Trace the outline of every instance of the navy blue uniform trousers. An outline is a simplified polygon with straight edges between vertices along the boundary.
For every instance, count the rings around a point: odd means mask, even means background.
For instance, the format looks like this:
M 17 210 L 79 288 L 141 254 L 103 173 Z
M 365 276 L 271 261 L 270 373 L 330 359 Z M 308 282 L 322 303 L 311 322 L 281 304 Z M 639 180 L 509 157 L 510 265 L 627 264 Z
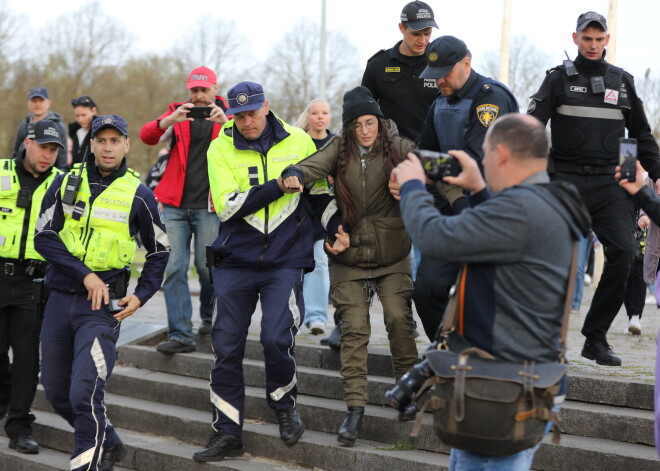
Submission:
M 119 335 L 120 324 L 105 307 L 95 311 L 91 310 L 91 301 L 86 300 L 86 295 L 73 295 L 52 289 L 46 305 L 41 334 L 42 362 L 42 374 L 41 379 L 47 398 L 55 411 L 74 427 L 74 450 L 71 460 L 70 471 L 95 470 L 105 448 L 113 447 L 119 440 L 112 426 L 106 417 L 104 399 L 106 381 L 113 369 L 116 357 L 115 345 Z
M 210 394 L 213 407 L 213 429 L 232 435 L 241 435 L 244 417 L 245 388 L 242 365 L 249 325 L 259 299 L 262 313 L 260 341 L 263 347 L 265 363 L 267 400 L 269 407 L 276 410 L 287 409 L 295 406 L 296 392 L 295 336 L 304 319 L 304 303 L 302 292 L 303 269 L 287 268 L 263 272 L 254 272 L 219 268 L 213 269 L 213 278 L 217 299 L 217 312 L 212 331 L 212 343 L 215 355 L 215 365 L 211 373 Z

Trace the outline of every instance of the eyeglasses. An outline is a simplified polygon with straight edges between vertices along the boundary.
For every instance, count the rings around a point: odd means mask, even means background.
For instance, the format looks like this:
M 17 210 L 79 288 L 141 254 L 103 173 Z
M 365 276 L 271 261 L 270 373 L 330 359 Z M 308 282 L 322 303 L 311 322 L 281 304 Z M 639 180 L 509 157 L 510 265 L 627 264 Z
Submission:
M 96 107 L 96 106 L 93 100 L 88 96 L 81 96 L 77 98 L 76 98 L 71 101 L 71 105 L 74 107 L 81 106 L 83 106 L 91 108 Z
M 367 121 L 363 124 L 358 122 L 354 123 L 354 127 L 355 131 L 360 131 L 364 128 L 365 130 L 370 131 L 377 127 L 378 123 L 378 120 L 373 119 Z

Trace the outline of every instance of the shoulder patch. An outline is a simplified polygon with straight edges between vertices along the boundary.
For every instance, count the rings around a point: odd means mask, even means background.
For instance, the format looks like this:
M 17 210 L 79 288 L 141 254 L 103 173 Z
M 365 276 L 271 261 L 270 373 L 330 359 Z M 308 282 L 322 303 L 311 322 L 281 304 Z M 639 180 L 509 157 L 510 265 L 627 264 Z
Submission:
M 485 127 L 489 127 L 492 123 L 497 117 L 499 113 L 500 107 L 496 105 L 490 104 L 483 104 L 476 107 L 476 111 L 477 117 L 480 123 Z

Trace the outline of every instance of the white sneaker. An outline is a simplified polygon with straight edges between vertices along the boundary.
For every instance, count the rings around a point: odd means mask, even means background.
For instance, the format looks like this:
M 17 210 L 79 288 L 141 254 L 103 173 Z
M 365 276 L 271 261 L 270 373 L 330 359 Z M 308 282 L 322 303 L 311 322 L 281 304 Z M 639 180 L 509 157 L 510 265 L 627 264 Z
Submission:
M 645 304 L 648 305 L 657 305 L 657 303 L 656 298 L 654 294 L 649 294 L 645 299 Z
M 632 316 L 629 322 L 628 328 L 627 330 L 630 334 L 635 335 L 640 335 L 641 333 L 641 321 L 639 317 L 640 316 L 634 315 L 636 316 Z
M 324 322 L 319 320 L 314 320 L 316 321 L 312 321 L 309 325 L 310 330 L 313 335 L 321 335 L 325 333 L 325 330 L 326 326 Z

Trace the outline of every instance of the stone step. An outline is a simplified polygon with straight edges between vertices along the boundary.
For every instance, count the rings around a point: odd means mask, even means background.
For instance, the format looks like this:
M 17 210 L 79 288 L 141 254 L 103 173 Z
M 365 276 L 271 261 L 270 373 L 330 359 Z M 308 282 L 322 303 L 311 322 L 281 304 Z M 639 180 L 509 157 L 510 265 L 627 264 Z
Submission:
M 142 471 L 178 471 L 190 469 L 200 469 L 204 466 L 220 471 L 311 471 L 308 467 L 293 465 L 280 461 L 265 459 L 248 455 L 219 462 L 202 464 L 196 463 L 191 458 L 192 454 L 200 448 L 199 444 L 187 443 L 170 438 L 142 433 L 117 427 L 117 431 L 127 448 L 127 456 L 115 467 L 115 471 L 137 470 Z M 68 469 L 73 440 L 73 432 L 69 424 L 52 412 L 39 411 L 39 420 L 34 425 L 34 436 L 41 445 L 39 455 L 23 455 L 11 450 L 6 453 L 1 453 L 0 470 L 46 471 Z M 11 457 L 11 467 L 4 468 L 5 454 Z M 325 471 L 318 468 L 313 471 Z M 4 436 L 1 440 L 8 441 Z
M 600 404 L 583 403 L 569 400 L 565 402 L 562 412 L 561 428 L 565 433 L 654 446 L 654 416 L 652 411 Z M 159 392 L 157 400 L 168 403 L 177 393 L 186 398 L 174 404 L 195 404 L 203 398 L 202 407 L 208 407 L 208 375 L 213 365 L 213 359 L 209 354 L 197 353 L 170 356 L 161 354 L 150 347 L 134 346 L 120 354 L 120 361 L 125 362 L 128 357 L 132 364 L 154 372 L 173 373 L 178 376 L 183 372 L 198 374 L 205 379 L 199 383 L 200 389 L 185 390 L 190 380 L 182 376 L 162 377 L 161 381 L 171 384 L 167 392 Z M 346 406 L 342 403 L 343 393 L 340 375 L 335 371 L 298 366 L 298 385 L 299 397 L 306 396 L 332 399 L 337 401 L 335 412 L 342 414 Z M 152 391 L 153 387 L 147 385 L 148 378 L 157 373 L 145 373 L 139 370 L 131 371 L 127 368 L 125 375 L 116 369 L 109 381 L 109 388 L 114 391 L 147 399 L 142 391 Z M 265 380 L 263 362 L 245 359 L 243 364 L 245 384 L 260 389 L 255 397 L 264 398 L 263 387 Z M 392 387 L 392 379 L 380 376 L 368 376 L 367 403 L 379 406 L 384 405 L 384 393 Z M 397 435 L 388 441 L 392 443 L 402 439 L 397 430 Z M 388 408 L 392 418 L 396 419 L 396 412 Z M 133 383 L 122 387 L 121 382 Z M 435 450 L 435 445 L 426 449 Z M 385 422 L 385 429 L 390 430 Z
M 243 439 L 246 451 L 252 455 L 288 463 L 287 467 L 262 469 L 275 469 L 290 470 L 312 468 L 316 470 L 341 471 L 351 470 L 380 471 L 384 469 L 407 471 L 435 471 L 446 470 L 448 466 L 448 455 L 419 450 L 403 450 L 378 441 L 359 440 L 353 448 L 337 446 L 336 435 L 307 429 L 301 440 L 294 446 L 288 447 L 281 442 L 277 425 L 261 420 L 249 420 L 244 424 Z M 108 416 L 116 427 L 121 438 L 130 448 L 124 465 L 132 469 L 174 470 L 193 469 L 192 453 L 205 444 L 209 436 L 211 415 L 209 411 L 203 411 L 111 394 L 106 394 Z M 64 434 L 72 441 L 71 427 L 52 412 L 39 411 L 34 434 L 46 447 L 58 448 Z M 35 403 L 35 409 L 44 406 L 43 392 L 39 391 Z M 158 468 L 154 463 L 157 458 L 163 462 Z M 263 468 L 247 467 L 238 469 L 259 470 Z M 185 435 L 186 443 L 175 441 Z M 144 466 L 143 462 L 150 462 L 151 469 Z M 177 433 L 180 437 L 169 437 L 173 433 Z M 176 454 L 167 454 L 176 448 Z M 290 463 L 296 463 L 300 468 L 295 467 Z
M 654 410 L 653 384 L 639 381 L 633 381 L 628 378 L 620 378 L 601 375 L 577 374 L 571 372 L 569 367 L 567 398 L 574 401 L 590 402 L 650 410 Z M 340 367 L 339 353 L 326 346 L 301 342 L 296 345 L 296 361 L 297 365 L 338 371 Z M 368 370 L 371 374 L 379 376 L 393 377 L 390 354 L 388 349 L 379 347 L 369 348 L 368 362 Z M 246 344 L 245 359 L 263 360 L 263 350 L 257 338 L 249 338 Z M 210 335 L 197 336 L 197 348 L 199 353 L 212 353 Z M 425 346 L 417 345 L 421 355 Z

